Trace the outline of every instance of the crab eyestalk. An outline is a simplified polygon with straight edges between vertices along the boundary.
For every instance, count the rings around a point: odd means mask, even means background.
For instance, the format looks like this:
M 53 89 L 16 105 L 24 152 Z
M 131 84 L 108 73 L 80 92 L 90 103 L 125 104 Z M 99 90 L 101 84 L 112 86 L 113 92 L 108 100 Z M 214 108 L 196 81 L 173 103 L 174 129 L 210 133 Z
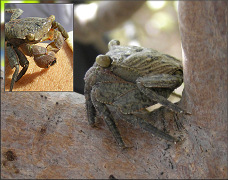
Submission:
M 108 49 L 111 50 L 113 46 L 116 46 L 120 45 L 120 41 L 118 40 L 111 40 L 108 44 Z
M 35 35 L 31 33 L 27 35 L 26 38 L 28 41 L 32 41 L 35 40 Z
M 110 66 L 111 64 L 111 60 L 109 56 L 105 55 L 98 55 L 96 58 L 96 63 L 100 66 L 106 68 Z

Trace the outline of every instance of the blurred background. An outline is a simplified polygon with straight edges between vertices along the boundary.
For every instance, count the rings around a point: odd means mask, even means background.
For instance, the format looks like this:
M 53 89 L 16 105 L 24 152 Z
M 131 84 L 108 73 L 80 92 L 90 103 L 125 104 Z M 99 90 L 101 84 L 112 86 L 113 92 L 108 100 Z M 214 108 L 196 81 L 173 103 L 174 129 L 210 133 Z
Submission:
M 181 59 L 181 44 L 179 30 L 177 15 L 177 1 L 147 1 L 131 18 L 131 19 L 112 31 L 110 34 L 110 38 L 116 38 L 120 40 L 123 44 L 136 45 L 152 48 L 165 53 L 170 54 L 180 59 Z

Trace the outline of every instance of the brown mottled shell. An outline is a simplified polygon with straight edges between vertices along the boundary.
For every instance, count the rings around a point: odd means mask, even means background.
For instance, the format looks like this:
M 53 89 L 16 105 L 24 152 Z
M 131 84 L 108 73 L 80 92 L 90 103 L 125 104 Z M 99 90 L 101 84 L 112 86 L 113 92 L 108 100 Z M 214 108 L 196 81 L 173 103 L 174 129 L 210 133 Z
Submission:
M 55 19 L 55 16 L 53 15 L 49 16 L 51 17 L 45 18 L 35 17 L 31 17 L 20 19 L 15 19 L 5 24 L 5 33 L 6 39 L 26 39 L 26 36 L 30 35 L 28 34 L 33 34 L 34 36 L 34 40 L 39 40 L 51 29 L 52 23 Z
M 134 82 L 139 77 L 146 76 L 144 75 L 169 74 L 173 74 L 177 71 L 182 71 L 183 67 L 182 66 L 181 61 L 171 56 L 164 54 L 161 53 L 155 50 L 148 48 L 144 48 L 136 46 L 120 46 L 118 42 L 119 41 L 113 40 L 109 43 L 109 52 L 105 55 L 109 56 L 112 62 L 111 65 L 111 69 L 113 73 L 127 81 Z
M 142 76 L 142 75 L 155 74 L 173 74 L 175 71 L 184 69 L 183 68 L 181 62 L 177 59 L 171 56 L 164 54 L 152 49 L 146 48 L 137 47 L 135 46 L 132 48 L 121 46 L 114 46 L 106 55 L 110 56 L 112 60 L 112 65 L 115 66 L 124 67 L 133 71 L 137 71 L 138 74 Z

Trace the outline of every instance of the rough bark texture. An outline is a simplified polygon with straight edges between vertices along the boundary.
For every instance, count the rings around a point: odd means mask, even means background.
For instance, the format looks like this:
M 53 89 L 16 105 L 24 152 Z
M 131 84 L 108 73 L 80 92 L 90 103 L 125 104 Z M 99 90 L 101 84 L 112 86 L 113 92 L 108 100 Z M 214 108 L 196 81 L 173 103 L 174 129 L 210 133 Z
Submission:
M 125 142 L 134 147 L 124 152 L 118 147 L 107 127 L 100 121 L 99 129 L 89 127 L 86 116 L 83 97 L 79 97 L 76 93 L 59 92 L 54 93 L 34 92 L 2 92 L 1 103 L 1 178 L 103 178 L 132 178 L 136 179 L 159 178 L 227 178 L 227 93 L 227 62 L 226 58 L 227 36 L 227 2 L 205 1 L 196 2 L 180 1 L 180 27 L 183 44 L 184 57 L 185 89 L 182 102 L 183 107 L 193 114 L 190 116 L 186 116 L 183 122 L 186 129 L 183 133 L 185 140 L 177 144 L 171 144 L 143 131 L 138 127 L 134 127 L 124 121 L 118 121 L 118 126 Z M 175 136 L 172 118 L 168 112 L 165 116 L 168 131 Z M 153 116 L 155 120 L 161 121 L 162 116 L 158 113 Z
M 111 133 L 101 120 L 99 124 L 99 128 L 92 128 L 88 125 L 84 103 L 84 97 L 76 93 L 60 92 L 2 92 L 1 107 L 1 162 L 2 166 L 1 171 L 1 178 L 33 178 L 49 178 L 53 179 L 60 178 L 97 178 L 102 179 L 112 177 L 111 174 L 116 178 L 135 178 L 139 179 L 156 178 L 175 178 L 175 163 L 172 158 L 176 153 L 176 149 L 181 145 L 177 144 L 171 144 L 164 140 L 151 136 L 151 134 L 144 132 L 138 127 L 134 127 L 124 121 L 119 121 L 118 126 L 127 145 L 134 147 L 126 151 L 122 151 L 117 145 Z
M 183 106 L 193 114 L 186 119 L 185 126 L 188 132 L 188 144 L 186 144 L 188 158 L 182 156 L 179 160 L 178 167 L 184 171 L 180 173 L 186 175 L 181 177 L 200 178 L 227 178 L 227 103 L 227 43 L 228 1 L 205 1 L 189 2 L 180 1 L 179 6 L 179 20 L 183 51 L 184 75 L 185 89 L 182 101 Z

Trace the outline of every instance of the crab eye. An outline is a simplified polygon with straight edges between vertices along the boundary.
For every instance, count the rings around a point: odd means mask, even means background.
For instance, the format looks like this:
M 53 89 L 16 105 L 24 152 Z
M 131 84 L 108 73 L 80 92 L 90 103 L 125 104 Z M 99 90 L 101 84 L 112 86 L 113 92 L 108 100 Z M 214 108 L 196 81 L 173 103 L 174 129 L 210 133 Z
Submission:
M 96 58 L 96 63 L 100 66 L 105 68 L 106 67 L 110 66 L 111 62 L 111 60 L 109 56 L 105 55 L 98 55 Z
M 35 38 L 34 34 L 29 34 L 25 37 L 30 41 L 31 41 L 35 39 Z
M 55 19 L 55 16 L 53 15 L 52 15 L 48 18 L 52 21 L 56 20 Z
M 120 45 L 120 41 L 118 40 L 111 40 L 108 44 L 108 49 L 111 50 L 113 46 L 116 46 Z

